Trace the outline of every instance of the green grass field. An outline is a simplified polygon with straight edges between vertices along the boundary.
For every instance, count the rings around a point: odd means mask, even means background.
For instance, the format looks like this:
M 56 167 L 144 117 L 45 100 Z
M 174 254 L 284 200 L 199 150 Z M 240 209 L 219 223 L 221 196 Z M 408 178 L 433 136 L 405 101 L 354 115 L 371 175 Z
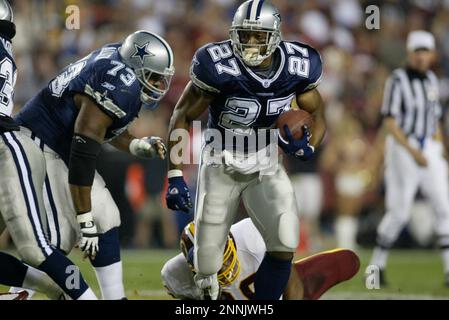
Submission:
M 364 271 L 370 257 L 370 251 L 364 250 L 358 252 L 362 263 L 359 273 L 352 279 L 335 287 L 325 294 L 321 299 L 449 299 L 449 288 L 443 287 L 443 273 L 441 261 L 438 251 L 392 251 L 390 256 L 387 277 L 390 287 L 377 290 L 369 290 L 365 288 L 364 279 Z M 122 254 L 124 266 L 124 278 L 127 295 L 129 299 L 171 299 L 165 293 L 160 278 L 160 271 L 165 261 L 178 252 L 170 250 L 124 250 Z M 100 295 L 94 272 L 87 261 L 82 261 L 80 253 L 76 252 L 70 256 L 80 267 L 83 274 L 98 296 Z M 37 294 L 34 299 L 46 299 L 43 295 Z M 8 289 L 0 286 L 0 292 Z

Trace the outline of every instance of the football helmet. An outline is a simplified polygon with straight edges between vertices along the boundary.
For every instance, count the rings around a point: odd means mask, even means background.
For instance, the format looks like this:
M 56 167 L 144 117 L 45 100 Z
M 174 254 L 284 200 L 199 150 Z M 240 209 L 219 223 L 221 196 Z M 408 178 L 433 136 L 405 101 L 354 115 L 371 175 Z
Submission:
M 249 0 L 240 5 L 235 13 L 229 33 L 233 48 L 236 55 L 240 56 L 245 63 L 250 66 L 258 66 L 276 50 L 281 40 L 281 30 L 280 32 L 281 18 L 279 12 L 276 7 L 269 2 L 264 0 Z M 265 37 L 262 41 L 255 43 L 248 43 L 249 38 L 248 35 L 251 32 L 265 33 Z
M 237 256 L 237 251 L 234 239 L 231 233 L 229 233 L 223 256 L 223 264 L 221 268 L 218 272 L 218 281 L 221 287 L 232 285 L 231 284 L 235 281 L 238 276 L 240 272 L 240 262 Z M 193 253 L 195 230 L 195 226 L 193 222 L 190 222 L 184 229 L 181 235 L 180 244 L 181 250 L 192 269 L 194 272 Z
M 144 105 L 150 105 L 155 106 L 158 101 L 162 99 L 169 89 L 171 81 L 175 71 L 173 64 L 174 60 L 172 50 L 166 41 L 161 37 L 153 33 L 141 30 L 135 32 L 127 37 L 119 49 L 119 53 L 124 63 L 133 69 L 142 87 L 141 94 L 141 100 Z
M 13 22 L 13 12 L 11 7 L 8 1 L 6 0 L 0 0 L 0 20 L 5 20 L 11 22 Z

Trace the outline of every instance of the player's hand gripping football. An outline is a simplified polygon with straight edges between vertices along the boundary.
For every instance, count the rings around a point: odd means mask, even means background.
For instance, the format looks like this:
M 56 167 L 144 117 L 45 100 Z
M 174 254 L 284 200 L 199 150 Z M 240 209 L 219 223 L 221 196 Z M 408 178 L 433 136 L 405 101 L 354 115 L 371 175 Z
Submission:
M 299 159 L 304 161 L 309 160 L 312 156 L 314 152 L 314 147 L 310 145 L 309 140 L 310 142 L 311 134 L 306 126 L 303 127 L 303 135 L 301 139 L 295 140 L 288 126 L 284 124 L 284 131 L 286 136 L 285 139 L 279 133 L 278 140 L 278 144 L 283 150 L 285 152 L 294 156 Z
M 167 207 L 171 209 L 176 211 L 180 210 L 189 213 L 190 209 L 193 207 L 189 190 L 187 186 L 181 172 L 174 176 L 171 176 L 169 171 L 169 176 L 168 180 L 169 184 L 166 196 Z
M 77 215 L 77 220 L 79 224 L 81 233 L 81 239 L 78 245 L 80 249 L 84 252 L 84 258 L 89 257 L 92 259 L 94 259 L 99 250 L 99 246 L 98 243 L 99 241 L 97 228 L 93 219 L 91 211 L 90 212 L 82 213 Z

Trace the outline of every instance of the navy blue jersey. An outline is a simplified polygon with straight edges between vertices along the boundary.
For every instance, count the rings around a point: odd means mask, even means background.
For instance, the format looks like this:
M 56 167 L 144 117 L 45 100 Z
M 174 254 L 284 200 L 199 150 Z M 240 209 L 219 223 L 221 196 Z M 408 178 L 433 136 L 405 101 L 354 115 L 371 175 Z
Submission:
M 73 97 L 76 93 L 87 95 L 96 103 L 98 107 L 113 119 L 113 124 L 107 129 L 105 140 L 110 140 L 122 133 L 138 114 L 141 107 L 140 94 L 140 85 L 133 70 L 127 67 L 122 61 L 117 50 L 121 44 L 109 44 L 93 52 L 84 58 L 68 66 L 56 77 L 50 81 L 48 85 L 29 101 L 15 118 L 20 124 L 29 128 L 47 145 L 60 155 L 63 160 L 68 162 L 75 123 L 79 111 L 75 105 Z
M 12 114 L 13 106 L 14 87 L 16 82 L 17 70 L 15 62 L 13 57 L 12 50 L 12 45 L 10 41 L 0 36 L 0 114 L 9 116 Z
M 290 108 L 291 103 L 295 96 L 312 89 L 318 85 L 322 72 L 322 65 L 320 55 L 314 48 L 298 42 L 282 41 L 274 54 L 280 55 L 280 63 L 271 78 L 264 78 L 255 73 L 255 69 L 247 66 L 232 50 L 231 40 L 207 44 L 198 50 L 193 59 L 190 72 L 191 81 L 198 87 L 215 95 L 215 99 L 211 103 L 209 107 L 209 114 L 208 127 L 220 130 L 222 132 L 229 129 L 235 131 L 239 129 L 247 130 L 249 128 L 257 129 L 273 128 L 279 115 Z

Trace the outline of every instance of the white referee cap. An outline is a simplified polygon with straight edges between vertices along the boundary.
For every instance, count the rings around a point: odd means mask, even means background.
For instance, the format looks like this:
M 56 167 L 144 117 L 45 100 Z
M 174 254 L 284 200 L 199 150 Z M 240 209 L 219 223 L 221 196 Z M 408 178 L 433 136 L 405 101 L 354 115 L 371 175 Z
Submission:
M 418 49 L 426 49 L 431 50 L 435 49 L 435 39 L 432 33 L 426 31 L 420 30 L 415 30 L 417 31 L 413 31 L 408 34 L 407 43 L 407 50 L 412 51 L 414 51 Z

